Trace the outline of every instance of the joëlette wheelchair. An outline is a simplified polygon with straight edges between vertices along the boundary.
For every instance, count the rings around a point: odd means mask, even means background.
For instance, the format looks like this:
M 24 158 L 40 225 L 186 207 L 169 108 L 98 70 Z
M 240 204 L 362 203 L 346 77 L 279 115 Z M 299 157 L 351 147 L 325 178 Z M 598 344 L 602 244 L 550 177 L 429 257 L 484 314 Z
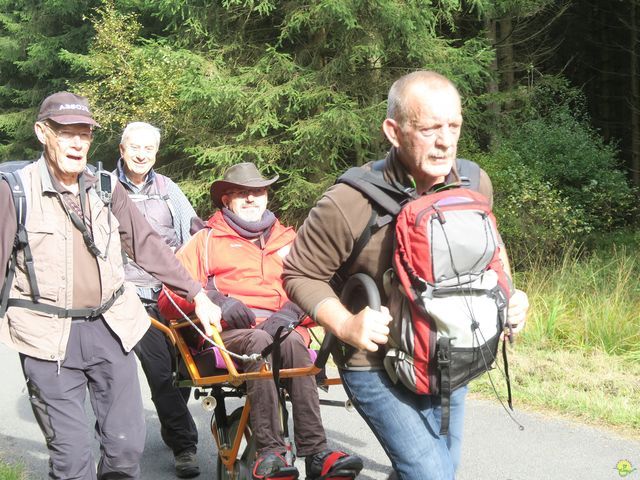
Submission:
M 256 457 L 256 447 L 249 422 L 251 404 L 247 398 L 243 406 L 228 414 L 226 400 L 230 398 L 243 398 L 246 394 L 245 382 L 260 379 L 273 379 L 274 373 L 266 361 L 260 372 L 241 372 L 226 349 L 218 332 L 214 332 L 212 339 L 216 346 L 194 355 L 185 337 L 185 333 L 194 328 L 189 320 L 173 321 L 166 325 L 152 318 L 152 325 L 163 332 L 175 348 L 176 358 L 174 373 L 174 381 L 178 387 L 195 387 L 194 397 L 202 400 L 203 409 L 212 412 L 210 427 L 218 449 L 216 476 L 217 480 L 252 480 L 252 464 Z M 330 385 L 341 385 L 341 378 L 327 378 L 324 374 L 324 366 L 336 342 L 333 335 L 326 333 L 319 351 L 309 353 L 316 358 L 310 366 L 301 368 L 279 369 L 275 374 L 281 379 L 311 375 L 316 376 L 318 387 L 326 390 Z M 347 281 L 343 289 L 341 299 L 352 311 L 358 311 L 367 305 L 374 309 L 380 309 L 379 293 L 373 280 L 364 274 L 356 274 Z M 286 438 L 288 431 L 286 424 L 288 416 L 285 403 L 281 400 L 281 417 Z M 351 403 L 320 399 L 320 404 L 350 408 Z M 280 396 L 284 398 L 283 388 L 280 383 Z M 199 324 L 199 319 L 192 319 L 194 323 Z M 290 449 L 289 439 L 284 440 Z

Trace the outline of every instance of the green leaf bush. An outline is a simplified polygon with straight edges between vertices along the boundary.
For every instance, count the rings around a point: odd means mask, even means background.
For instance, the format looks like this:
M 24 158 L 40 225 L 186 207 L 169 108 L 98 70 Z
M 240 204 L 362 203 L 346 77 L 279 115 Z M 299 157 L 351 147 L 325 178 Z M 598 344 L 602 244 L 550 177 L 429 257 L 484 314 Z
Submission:
M 575 118 L 568 112 L 561 109 L 546 117 L 534 119 L 524 123 L 505 140 L 502 148 L 517 151 L 520 162 L 530 170 L 534 178 L 538 178 L 552 186 L 554 190 L 558 191 L 581 216 L 588 231 L 608 231 L 625 224 L 634 214 L 634 194 L 623 173 L 619 169 L 615 149 L 610 145 L 605 145 L 601 139 L 587 124 Z
M 499 228 L 512 260 L 517 264 L 521 264 L 532 257 L 547 256 L 556 256 L 562 253 L 565 245 L 587 233 L 590 227 L 586 222 L 582 211 L 573 207 L 565 197 L 551 184 L 536 174 L 536 172 L 523 163 L 519 152 L 503 146 L 494 152 L 479 155 L 474 158 L 488 173 L 492 180 L 494 191 L 494 211 L 498 220 Z
M 633 223 L 637 213 L 637 193 L 620 169 L 615 145 L 605 144 L 599 134 L 590 125 L 583 94 L 561 78 L 548 77 L 534 85 L 511 92 L 508 96 L 486 98 L 485 101 L 503 101 L 512 107 L 487 125 L 474 124 L 472 140 L 465 136 L 464 146 L 471 152 L 480 150 L 472 141 L 483 136 L 481 129 L 492 128 L 493 142 L 487 152 L 471 153 L 470 158 L 478 161 L 489 174 L 494 186 L 494 206 L 504 240 L 516 264 L 531 264 L 532 258 L 558 259 L 573 245 L 596 245 L 593 239 Z

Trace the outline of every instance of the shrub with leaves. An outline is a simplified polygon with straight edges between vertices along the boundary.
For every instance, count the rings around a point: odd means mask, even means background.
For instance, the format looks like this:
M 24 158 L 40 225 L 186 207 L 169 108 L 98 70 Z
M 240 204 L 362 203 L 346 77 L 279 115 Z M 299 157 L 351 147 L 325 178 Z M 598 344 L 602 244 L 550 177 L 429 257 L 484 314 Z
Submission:
M 106 0 L 102 6 L 96 10 L 92 21 L 96 32 L 87 54 L 73 53 L 63 49 L 59 55 L 78 75 L 90 79 L 75 82 L 72 87 L 74 91 L 91 99 L 93 113 L 101 125 L 94 150 L 93 159 L 112 159 L 117 156 L 117 144 L 121 131 L 127 123 L 135 121 L 146 121 L 168 132 L 174 131 L 178 106 L 178 95 L 183 72 L 192 67 L 193 59 L 189 52 L 171 48 L 162 41 L 149 40 L 140 37 L 141 26 L 136 15 L 118 10 L 112 0 Z M 163 148 L 163 154 L 168 154 L 167 150 Z M 167 140 L 163 137 L 163 147 Z
M 565 111 L 559 110 L 543 118 L 533 119 L 521 125 L 509 138 L 504 140 L 504 147 L 516 151 L 521 162 L 525 165 L 539 178 L 550 185 L 564 197 L 575 210 L 583 212 L 585 224 L 594 230 L 607 231 L 625 224 L 635 213 L 635 200 L 633 191 L 619 167 L 615 149 L 611 146 L 604 143 L 586 123 L 578 120 Z
M 590 237 L 625 225 L 634 219 L 637 209 L 635 192 L 619 167 L 615 146 L 605 144 L 599 135 L 589 126 L 584 99 L 579 90 L 571 87 L 562 79 L 551 77 L 532 87 L 519 90 L 518 95 L 511 96 L 514 106 L 510 112 L 503 115 L 495 130 L 498 139 L 490 152 L 470 157 L 479 161 L 493 179 L 496 211 L 506 243 L 518 263 L 523 261 L 530 255 L 547 258 L 562 254 L 566 245 L 589 243 Z
M 503 146 L 498 150 L 489 154 L 484 154 L 474 157 L 491 177 L 494 189 L 494 209 L 499 225 L 500 231 L 512 261 L 516 266 L 532 257 L 552 257 L 561 254 L 565 245 L 589 232 L 590 227 L 585 218 L 584 212 L 573 207 L 562 194 L 549 183 L 544 180 L 522 162 L 519 153 Z

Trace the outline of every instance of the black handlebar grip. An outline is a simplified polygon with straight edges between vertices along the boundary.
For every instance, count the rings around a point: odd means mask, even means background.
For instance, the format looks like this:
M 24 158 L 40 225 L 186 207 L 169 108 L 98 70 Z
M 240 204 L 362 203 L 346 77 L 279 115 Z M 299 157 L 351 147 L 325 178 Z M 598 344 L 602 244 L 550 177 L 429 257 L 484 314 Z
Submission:
M 369 275 L 362 273 L 358 273 L 353 275 L 348 279 L 343 288 L 340 299 L 347 309 L 353 313 L 361 310 L 365 306 L 369 306 L 372 310 L 380 311 L 381 305 L 380 295 L 377 287 L 374 281 Z M 333 334 L 326 332 L 324 338 L 314 365 L 320 369 L 324 366 L 337 340 Z

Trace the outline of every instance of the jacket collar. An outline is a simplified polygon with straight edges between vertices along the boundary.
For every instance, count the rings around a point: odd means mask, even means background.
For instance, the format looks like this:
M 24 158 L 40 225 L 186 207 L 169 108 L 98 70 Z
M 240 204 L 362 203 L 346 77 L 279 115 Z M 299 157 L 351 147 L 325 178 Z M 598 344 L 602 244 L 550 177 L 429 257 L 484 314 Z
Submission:
M 415 181 L 406 168 L 400 161 L 398 157 L 396 148 L 392 146 L 387 155 L 383 174 L 386 181 L 392 184 L 397 183 L 406 187 L 415 187 Z M 434 185 L 429 191 L 433 191 L 436 190 L 443 185 L 452 185 L 460 183 L 460 178 L 457 169 L 456 162 L 454 161 L 452 168 L 443 183 Z
M 36 165 L 40 178 L 41 187 L 43 193 L 62 193 L 68 190 L 51 174 L 51 172 L 43 154 L 36 163 Z M 88 168 L 86 168 L 81 174 L 84 178 L 85 189 L 88 190 L 96 184 L 97 178 L 91 174 Z
M 265 246 L 265 252 L 275 251 L 282 247 L 291 243 L 295 237 L 295 233 L 292 227 L 287 227 L 281 224 L 277 218 L 272 227 L 270 235 Z M 249 242 L 252 240 L 244 239 L 228 225 L 223 216 L 221 210 L 217 210 L 207 221 L 207 227 L 212 228 L 210 233 L 212 237 L 230 237 L 245 240 Z
M 154 181 L 156 174 L 153 168 L 148 172 L 146 177 L 145 182 L 142 187 L 139 187 L 129 180 L 125 173 L 124 168 L 124 161 L 121 156 L 117 162 L 116 171 L 119 181 L 130 190 L 137 192 Z

